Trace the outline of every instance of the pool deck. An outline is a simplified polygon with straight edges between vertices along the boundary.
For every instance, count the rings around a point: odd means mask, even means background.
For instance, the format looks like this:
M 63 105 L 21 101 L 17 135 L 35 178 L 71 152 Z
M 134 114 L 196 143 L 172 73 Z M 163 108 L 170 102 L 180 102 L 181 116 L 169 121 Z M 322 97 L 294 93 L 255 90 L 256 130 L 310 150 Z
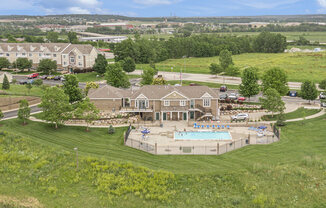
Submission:
M 192 127 L 189 127 L 187 122 L 177 121 L 179 122 L 168 122 L 164 123 L 164 127 L 148 127 L 150 134 L 144 139 L 141 131 L 145 128 L 141 126 L 130 133 L 129 137 L 140 142 L 145 142 L 149 144 L 153 145 L 157 144 L 165 146 L 173 145 L 178 146 L 206 146 L 204 145 L 210 146 L 215 145 L 215 147 L 218 142 L 221 145 L 225 144 L 242 139 L 248 138 L 248 136 L 256 136 L 257 132 L 248 129 L 248 127 L 232 127 L 229 129 L 206 129 L 208 128 L 200 129 L 196 129 Z M 187 132 L 192 131 L 199 131 L 197 132 L 204 131 L 229 132 L 233 140 L 211 140 L 213 139 L 207 140 L 174 140 L 174 131 Z M 273 132 L 267 132 L 267 135 L 273 136 Z

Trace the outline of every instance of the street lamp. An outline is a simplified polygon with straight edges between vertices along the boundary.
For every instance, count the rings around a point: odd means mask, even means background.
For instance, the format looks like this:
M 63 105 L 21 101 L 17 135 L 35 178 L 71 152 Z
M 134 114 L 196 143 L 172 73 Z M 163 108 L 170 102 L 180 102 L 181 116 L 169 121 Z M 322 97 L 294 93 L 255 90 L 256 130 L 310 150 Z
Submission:
M 184 59 L 184 63 L 183 66 L 180 71 L 180 84 L 182 87 L 182 70 L 184 69 L 185 65 L 185 63 L 187 56 L 183 56 L 182 58 Z
M 78 171 L 78 148 L 76 147 L 75 146 L 74 151 L 76 151 L 76 168 Z

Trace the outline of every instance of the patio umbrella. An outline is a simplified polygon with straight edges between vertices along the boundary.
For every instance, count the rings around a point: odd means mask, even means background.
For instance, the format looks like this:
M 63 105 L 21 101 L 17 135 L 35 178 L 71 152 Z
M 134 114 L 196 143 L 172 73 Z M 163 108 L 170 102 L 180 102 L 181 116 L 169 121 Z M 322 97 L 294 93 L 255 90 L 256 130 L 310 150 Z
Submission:
M 259 126 L 258 129 L 266 129 L 268 127 L 264 126 Z
M 151 132 L 147 129 L 144 130 L 140 132 L 144 134 L 149 134 Z

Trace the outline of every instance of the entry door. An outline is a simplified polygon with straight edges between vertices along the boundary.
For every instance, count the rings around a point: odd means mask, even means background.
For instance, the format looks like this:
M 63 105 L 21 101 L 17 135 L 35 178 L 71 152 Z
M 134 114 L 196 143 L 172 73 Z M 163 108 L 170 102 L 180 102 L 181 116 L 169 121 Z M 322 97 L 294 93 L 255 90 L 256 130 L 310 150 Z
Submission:
M 146 109 L 146 101 L 144 100 L 139 100 L 139 109 Z
M 163 120 L 167 120 L 167 113 L 163 112 Z
M 187 113 L 183 113 L 183 120 L 187 120 Z
M 194 119 L 194 112 L 192 110 L 190 113 L 190 119 Z
M 156 112 L 156 120 L 160 120 L 160 113 L 158 112 Z

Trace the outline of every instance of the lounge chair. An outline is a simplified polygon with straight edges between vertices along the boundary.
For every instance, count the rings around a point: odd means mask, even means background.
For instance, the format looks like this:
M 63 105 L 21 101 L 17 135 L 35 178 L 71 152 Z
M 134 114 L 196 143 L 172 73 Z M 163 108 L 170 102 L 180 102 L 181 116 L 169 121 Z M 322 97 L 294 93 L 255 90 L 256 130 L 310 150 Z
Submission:
M 224 129 L 224 125 L 222 125 L 221 128 Z
M 215 125 L 212 125 L 212 128 L 215 129 Z
M 217 125 L 217 128 L 220 129 L 220 125 Z
M 202 128 L 204 128 L 204 125 L 201 125 Z
M 226 129 L 230 129 L 230 126 L 229 125 L 225 126 L 228 128 Z
M 206 126 L 209 130 L 210 126 L 210 125 L 206 125 Z

